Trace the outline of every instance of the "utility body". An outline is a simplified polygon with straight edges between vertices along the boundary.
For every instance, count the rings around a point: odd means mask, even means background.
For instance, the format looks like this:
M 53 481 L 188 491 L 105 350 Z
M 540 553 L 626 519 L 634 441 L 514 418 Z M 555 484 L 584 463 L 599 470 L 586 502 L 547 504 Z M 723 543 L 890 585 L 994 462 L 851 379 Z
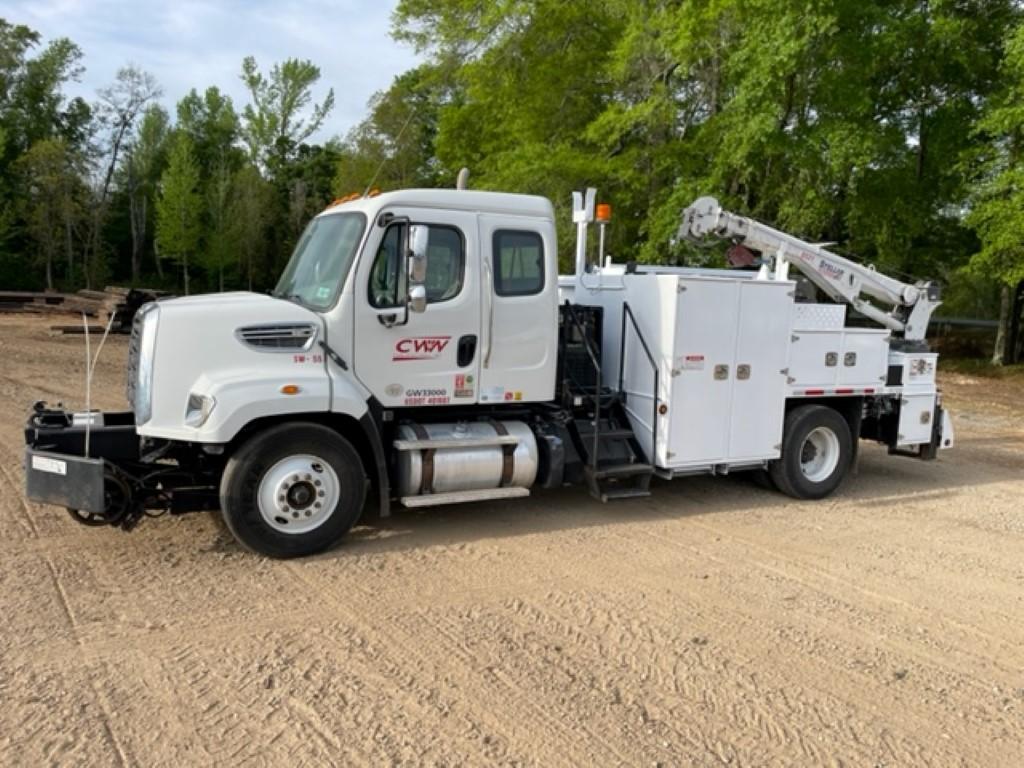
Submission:
M 577 229 L 576 272 L 559 278 L 554 207 L 543 197 L 462 190 L 403 190 L 346 200 L 327 208 L 307 227 L 273 294 L 231 293 L 156 301 L 137 312 L 129 348 L 127 395 L 131 411 L 73 413 L 38 402 L 25 429 L 28 498 L 66 507 L 80 523 L 131 528 L 145 515 L 218 508 L 228 528 L 249 548 L 274 557 L 300 556 L 332 546 L 369 508 L 386 517 L 394 503 L 415 507 L 525 496 L 538 489 L 579 483 L 602 501 L 649 495 L 650 478 L 759 469 L 780 490 L 796 498 L 818 499 L 834 491 L 853 464 L 859 438 L 885 443 L 892 453 L 931 459 L 954 438 L 935 383 L 936 356 L 923 341 L 929 317 L 940 300 L 933 284 L 907 284 L 720 207 L 707 197 L 683 211 L 680 238 L 722 238 L 761 254 L 751 270 L 723 270 L 613 264 L 602 252 L 608 207 L 595 205 L 595 190 L 574 194 L 573 217 Z M 601 243 L 591 264 L 588 234 L 597 223 Z

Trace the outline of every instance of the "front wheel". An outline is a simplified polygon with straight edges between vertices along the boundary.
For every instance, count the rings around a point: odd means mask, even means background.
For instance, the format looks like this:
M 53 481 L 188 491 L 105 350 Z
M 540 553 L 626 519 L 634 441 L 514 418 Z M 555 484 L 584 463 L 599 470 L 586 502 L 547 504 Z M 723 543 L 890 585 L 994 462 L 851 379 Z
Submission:
M 284 424 L 266 430 L 249 439 L 228 461 L 222 477 L 220 489 L 221 513 L 225 524 L 237 540 L 249 549 L 271 557 L 284 558 L 308 555 L 327 549 L 343 537 L 361 514 L 366 495 L 367 481 L 358 453 L 346 439 L 333 430 L 317 424 Z
M 785 494 L 798 499 L 820 499 L 832 493 L 844 479 L 852 460 L 852 439 L 848 423 L 837 411 L 822 405 L 806 405 L 795 408 L 786 415 L 781 457 L 770 465 L 769 472 L 774 485 Z

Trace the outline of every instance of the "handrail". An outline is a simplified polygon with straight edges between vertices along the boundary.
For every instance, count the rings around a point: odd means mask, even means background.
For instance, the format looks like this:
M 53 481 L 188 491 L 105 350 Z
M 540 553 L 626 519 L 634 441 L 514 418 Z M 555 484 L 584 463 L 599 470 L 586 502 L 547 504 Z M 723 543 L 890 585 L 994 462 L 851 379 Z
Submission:
M 619 369 L 619 381 L 618 386 L 619 392 L 623 394 L 626 333 L 626 318 L 628 317 L 634 330 L 651 365 L 654 375 L 652 406 L 652 435 L 651 454 L 648 458 L 648 463 L 653 467 L 655 463 L 658 415 L 659 381 L 659 367 L 643 335 L 638 326 L 637 322 L 628 302 L 623 302 L 622 325 L 620 336 Z
M 593 446 L 591 466 L 596 471 L 598 467 L 598 460 L 600 429 L 600 417 L 602 382 L 600 361 L 593 350 L 584 328 L 568 298 L 564 303 L 572 322 L 578 331 L 596 372 L 595 399 L 594 401 L 595 415 L 593 437 Z

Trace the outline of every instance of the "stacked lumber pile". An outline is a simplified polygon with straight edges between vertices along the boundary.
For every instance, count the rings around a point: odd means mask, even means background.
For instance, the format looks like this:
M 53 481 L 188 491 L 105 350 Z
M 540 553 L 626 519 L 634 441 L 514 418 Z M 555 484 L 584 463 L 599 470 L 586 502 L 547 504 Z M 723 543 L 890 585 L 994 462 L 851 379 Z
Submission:
M 113 316 L 111 333 L 130 333 L 135 314 L 142 305 L 169 294 L 165 292 L 149 289 L 108 286 L 103 291 L 91 290 L 82 290 L 75 293 L 0 291 L 0 314 L 27 314 L 68 315 L 68 321 L 75 317 L 77 322 L 51 326 L 51 331 L 58 333 L 84 333 L 84 327 L 80 320 L 82 314 L 97 321 L 89 326 L 89 332 L 103 332 Z

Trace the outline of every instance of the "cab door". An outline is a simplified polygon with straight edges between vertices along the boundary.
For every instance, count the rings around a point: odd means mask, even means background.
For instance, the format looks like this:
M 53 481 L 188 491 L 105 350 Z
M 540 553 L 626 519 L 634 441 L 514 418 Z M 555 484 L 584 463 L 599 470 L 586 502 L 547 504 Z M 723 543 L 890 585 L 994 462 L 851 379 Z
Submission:
M 554 399 L 557 353 L 558 313 L 557 253 L 553 221 L 541 219 L 489 214 L 480 216 L 480 237 L 483 254 L 482 317 L 483 345 L 480 378 L 480 401 L 485 403 L 506 402 L 545 402 Z
M 354 374 L 385 407 L 414 407 L 471 404 L 477 401 L 480 354 L 480 251 L 475 213 L 393 208 L 373 225 L 354 283 Z M 406 239 L 409 225 L 429 226 L 425 288 L 427 296 L 426 311 L 417 313 L 406 308 L 409 281 Z

